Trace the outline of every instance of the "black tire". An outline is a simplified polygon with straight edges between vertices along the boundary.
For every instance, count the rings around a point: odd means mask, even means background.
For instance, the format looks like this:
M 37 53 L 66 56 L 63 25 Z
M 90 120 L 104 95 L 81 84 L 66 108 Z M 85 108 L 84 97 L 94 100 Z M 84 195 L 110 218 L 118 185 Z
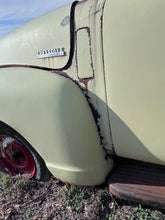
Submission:
M 23 146 L 26 152 L 27 151 L 29 153 L 34 163 L 35 167 L 35 171 L 32 178 L 38 180 L 43 181 L 47 181 L 50 179 L 51 175 L 51 174 L 47 168 L 45 163 L 44 161 L 38 153 L 23 137 L 17 132 L 12 128 L 3 122 L 0 121 L 0 136 L 3 136 L 11 138 L 15 140 Z

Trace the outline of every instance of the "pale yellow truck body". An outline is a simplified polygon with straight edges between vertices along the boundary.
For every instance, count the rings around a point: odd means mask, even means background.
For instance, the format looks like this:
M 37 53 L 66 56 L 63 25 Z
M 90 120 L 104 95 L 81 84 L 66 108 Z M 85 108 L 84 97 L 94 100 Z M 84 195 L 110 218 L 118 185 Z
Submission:
M 165 104 L 164 98 L 165 88 L 165 53 L 164 43 L 165 33 L 164 23 L 165 17 L 165 2 L 158 0 L 127 0 L 123 1 L 107 0 L 86 0 L 88 1 L 76 2 L 52 11 L 32 21 L 13 31 L 0 39 L 0 49 L 1 53 L 0 60 L 0 121 L 6 124 L 20 134 L 39 154 L 52 174 L 63 181 L 80 185 L 93 185 L 102 183 L 113 167 L 113 157 L 117 156 L 165 165 L 165 137 L 163 133 L 165 129 L 165 120 L 164 116 Z M 62 51 L 62 55 L 54 56 L 51 49 Z
M 118 1 L 106 1 L 105 6 L 103 27 L 109 27 L 103 30 L 103 42 L 106 86 L 107 90 L 107 104 L 109 108 L 109 114 L 112 132 L 113 142 L 116 154 L 125 157 L 161 164 L 165 164 L 165 137 L 164 133 L 165 127 L 165 100 L 164 96 L 165 92 L 165 42 L 164 44 L 165 32 L 164 24 L 165 18 L 165 2 L 160 0 L 156 1 L 152 0 L 146 1 L 141 0 L 125 1 L 120 0 Z

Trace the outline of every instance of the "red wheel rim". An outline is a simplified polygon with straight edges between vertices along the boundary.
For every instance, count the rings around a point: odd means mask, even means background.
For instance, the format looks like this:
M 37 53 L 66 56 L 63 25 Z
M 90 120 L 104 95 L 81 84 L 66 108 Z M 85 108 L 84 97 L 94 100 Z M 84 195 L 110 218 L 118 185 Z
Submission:
M 29 174 L 31 178 L 34 176 L 35 172 L 35 164 L 33 159 L 31 155 L 27 149 L 21 144 L 16 140 L 10 137 L 6 136 L 0 136 L 0 163 L 2 166 L 4 168 L 10 173 L 13 175 L 22 174 Z

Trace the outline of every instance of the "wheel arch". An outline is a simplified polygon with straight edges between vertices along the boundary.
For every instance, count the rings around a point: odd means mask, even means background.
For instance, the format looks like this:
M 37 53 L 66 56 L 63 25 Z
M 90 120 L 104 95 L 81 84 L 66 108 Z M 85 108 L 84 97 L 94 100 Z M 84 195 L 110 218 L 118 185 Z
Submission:
M 34 161 L 35 167 L 35 171 L 34 176 L 31 176 L 34 178 L 38 180 L 42 180 L 46 181 L 50 179 L 51 174 L 46 166 L 45 162 L 41 156 L 29 142 L 19 133 L 9 125 L 2 121 L 0 121 L 0 136 L 5 136 L 11 138 L 15 141 L 16 141 L 24 147 L 28 153 L 29 154 L 30 154 L 33 161 Z M 4 168 L 5 170 L 5 167 Z
M 112 168 L 112 160 L 105 158 L 105 153 L 101 145 L 99 136 L 94 118 L 88 103 L 84 95 L 76 83 L 68 78 L 63 77 L 57 74 L 53 74 L 47 71 L 27 68 L 18 68 L 5 68 L 0 71 L 0 91 L 5 97 L 1 96 L 0 101 L 3 107 L 0 110 L 1 121 L 2 121 L 10 126 L 24 137 L 42 157 L 52 174 L 63 181 L 80 185 L 94 185 L 102 183 L 109 172 Z M 6 91 L 3 90 L 7 87 Z

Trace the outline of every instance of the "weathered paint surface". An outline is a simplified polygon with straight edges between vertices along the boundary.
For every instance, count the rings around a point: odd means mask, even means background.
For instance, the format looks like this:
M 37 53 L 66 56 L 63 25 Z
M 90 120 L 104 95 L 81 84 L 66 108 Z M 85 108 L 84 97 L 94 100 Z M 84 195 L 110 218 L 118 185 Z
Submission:
M 0 46 L 1 51 L 5 51 L 4 56 L 0 58 L 0 67 L 15 66 L 27 66 L 36 68 L 55 69 L 66 69 L 68 76 L 85 88 L 85 94 L 89 96 L 90 105 L 100 113 L 100 117 L 98 123 L 97 123 L 100 128 L 102 140 L 105 147 L 110 150 L 113 150 L 109 120 L 106 107 L 106 96 L 102 55 L 101 26 L 101 20 L 103 11 L 104 1 L 89 0 L 78 3 L 79 4 L 74 3 L 74 6 L 68 5 L 63 8 L 54 11 L 25 25 L 24 26 L 1 39 Z M 63 47 L 66 53 L 66 56 L 37 59 L 36 56 L 38 50 L 47 50 L 55 47 Z M 82 56 L 84 47 L 84 52 L 88 51 L 86 56 Z M 75 6 L 75 22 L 74 22 L 74 8 Z M 86 41 L 81 40 L 85 35 Z M 55 41 L 57 45 L 53 45 Z
M 28 65 L 44 67 L 56 69 L 60 69 L 66 65 L 69 59 L 70 53 L 70 22 L 71 4 L 63 7 L 57 10 L 56 9 L 25 24 L 21 27 L 13 31 L 0 39 L 0 53 L 4 55 L 0 57 L 0 65 L 14 65 L 12 64 Z M 52 58 L 48 58 L 36 59 L 37 51 L 43 50 L 47 50 L 55 48 L 59 48 L 60 47 L 64 48 L 65 52 L 65 56 Z
M 107 102 L 106 97 L 105 85 L 104 72 L 103 58 L 102 49 L 102 17 L 104 4 L 104 0 L 99 1 L 93 0 L 79 2 L 76 6 L 75 13 L 75 35 L 76 33 L 75 41 L 76 39 L 75 51 L 72 62 L 72 65 L 66 71 L 70 77 L 77 81 L 84 89 L 84 93 L 88 96 L 88 101 L 92 109 L 96 110 L 99 114 L 99 117 L 95 118 L 99 131 L 103 147 L 114 153 L 111 135 L 109 117 L 107 108 L 106 103 Z M 85 35 L 86 41 L 81 40 L 81 36 Z M 79 74 L 79 65 L 81 70 Z M 82 51 L 84 47 L 85 53 Z M 89 53 L 85 56 L 83 55 Z
M 138 0 L 128 0 L 124 1 L 120 0 L 114 1 L 106 1 L 103 16 L 103 42 L 106 84 L 109 113 L 112 131 L 113 142 L 117 155 L 134 159 L 157 163 L 161 164 L 165 164 L 165 137 L 164 133 L 165 129 L 165 101 L 164 97 L 165 91 L 165 46 L 164 42 L 165 36 L 165 28 L 164 24 L 165 18 L 165 2 L 160 0 L 155 1 L 153 0 L 148 1 Z
M 10 126 L 23 136 L 35 149 L 45 161 L 48 168 L 56 177 L 66 182 L 82 185 L 90 185 L 102 183 L 112 166 L 112 161 L 109 159 L 105 161 L 105 153 L 101 146 L 98 131 L 93 116 L 86 99 L 79 87 L 62 72 L 53 72 L 31 68 L 20 67 L 0 68 L 0 101 L 1 105 L 0 112 L 0 120 L 4 122 Z
M 164 24 L 165 17 L 164 13 L 165 3 L 160 0 L 156 1 L 129 0 L 123 1 L 89 0 L 71 4 L 35 20 L 8 35 L 0 40 L 0 51 L 4 55 L 0 57 L 0 83 L 1 97 L 0 120 L 4 121 L 21 133 L 37 150 L 46 161 L 49 168 L 55 175 L 63 180 L 77 184 L 100 184 L 112 167 L 112 161 L 107 156 L 107 152 L 121 156 L 161 164 L 165 164 L 164 132 L 165 128 L 164 117 L 165 108 L 164 99 L 165 78 L 164 71 L 165 67 L 164 62 L 165 53 L 164 42 L 165 33 Z M 49 57 L 41 59 L 36 58 L 37 51 L 50 49 L 53 48 L 64 48 L 65 56 L 57 57 Z M 55 146 L 51 152 L 44 150 L 48 142 L 50 146 Z M 39 137 L 45 138 L 41 141 Z M 10 109 L 11 103 L 13 111 Z
M 147 205 L 152 206 L 158 207 L 160 209 L 165 209 L 165 199 L 164 201 L 165 195 L 165 167 L 160 165 L 151 164 L 149 163 L 130 160 L 121 160 L 120 163 L 116 169 L 116 171 L 111 174 L 108 179 L 110 192 L 114 194 L 116 196 L 122 199 L 129 200 Z
M 79 79 L 95 78 L 94 77 L 94 73 L 92 55 L 91 46 L 90 29 L 88 28 L 81 28 L 76 31 L 76 37 L 77 35 L 76 42 L 76 49 L 77 47 L 76 54 L 76 60 L 77 74 Z

